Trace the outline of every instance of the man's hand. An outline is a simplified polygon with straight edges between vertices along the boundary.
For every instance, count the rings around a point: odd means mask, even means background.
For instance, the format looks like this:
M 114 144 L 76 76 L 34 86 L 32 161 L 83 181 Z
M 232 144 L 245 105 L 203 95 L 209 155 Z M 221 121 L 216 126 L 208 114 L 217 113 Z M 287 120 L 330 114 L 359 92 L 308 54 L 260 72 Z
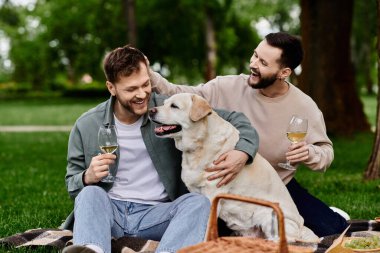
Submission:
M 309 159 L 309 148 L 306 142 L 304 141 L 290 145 L 289 150 L 285 155 L 286 155 L 286 159 L 290 161 L 291 164 L 295 164 L 306 161 Z
M 111 154 L 99 154 L 98 156 L 94 156 L 91 161 L 89 168 L 86 171 L 84 177 L 84 183 L 88 185 L 93 184 L 98 182 L 103 178 L 108 175 L 109 171 L 109 165 L 113 164 L 115 162 L 116 156 L 117 155 Z
M 246 163 L 249 157 L 245 152 L 240 151 L 236 150 L 232 150 L 221 155 L 217 160 L 213 162 L 214 166 L 209 168 L 204 169 L 208 172 L 217 172 L 207 178 L 209 180 L 214 180 L 218 178 L 223 178 L 218 182 L 217 187 L 220 187 L 228 183 L 233 180 L 242 169 Z

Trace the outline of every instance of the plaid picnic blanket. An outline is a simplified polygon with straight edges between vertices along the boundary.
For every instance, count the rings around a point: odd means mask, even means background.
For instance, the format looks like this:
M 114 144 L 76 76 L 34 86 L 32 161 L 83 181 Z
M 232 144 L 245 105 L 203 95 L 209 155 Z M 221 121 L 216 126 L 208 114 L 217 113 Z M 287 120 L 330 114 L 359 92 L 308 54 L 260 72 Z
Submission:
M 31 249 L 40 248 L 44 248 L 48 250 L 56 250 L 54 251 L 62 250 L 63 248 L 72 244 L 72 231 L 68 230 L 44 228 L 46 229 L 33 229 L 7 237 L 0 239 L 0 245 L 7 248 L 13 248 L 28 247 Z M 149 240 L 144 239 L 135 237 L 123 237 L 116 239 L 112 239 L 111 246 L 112 244 L 112 252 L 119 253 L 130 253 L 137 252 L 150 251 L 154 252 L 157 247 L 158 243 L 157 241 Z
M 72 244 L 72 231 L 59 229 L 32 229 L 24 232 L 0 239 L 0 246 L 11 248 L 26 247 L 35 248 L 42 247 L 53 250 L 62 250 L 64 247 Z M 112 253 L 129 253 L 147 251 L 153 251 L 157 248 L 158 242 L 135 237 L 123 237 L 116 239 L 112 239 Z M 351 224 L 350 228 L 346 235 L 349 236 L 362 236 L 373 231 L 380 231 L 380 223 L 373 220 L 351 220 L 349 223 Z M 324 237 L 317 247 L 316 253 L 321 253 L 325 252 L 339 235 L 333 235 Z

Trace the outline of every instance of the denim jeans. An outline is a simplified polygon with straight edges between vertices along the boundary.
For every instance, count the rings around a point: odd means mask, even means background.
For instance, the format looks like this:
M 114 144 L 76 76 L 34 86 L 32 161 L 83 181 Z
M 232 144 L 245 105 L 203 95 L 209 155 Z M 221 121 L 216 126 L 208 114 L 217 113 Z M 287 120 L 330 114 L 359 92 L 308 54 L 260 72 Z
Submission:
M 342 216 L 335 212 L 331 209 L 324 203 L 320 200 L 313 196 L 305 189 L 293 178 L 286 186 L 292 198 L 295 203 L 300 214 L 304 219 L 304 225 L 311 229 L 317 236 L 321 237 L 336 234 L 340 234 L 348 227 L 348 223 Z
M 86 245 L 91 244 L 99 246 L 107 253 L 111 253 L 111 237 L 118 238 L 124 236 L 138 237 L 160 241 L 156 252 L 166 251 L 169 252 L 175 252 L 183 247 L 199 243 L 204 240 L 210 209 L 210 201 L 205 197 L 195 193 L 190 193 L 183 195 L 172 202 L 160 203 L 156 205 L 150 205 L 110 199 L 105 191 L 101 188 L 97 186 L 86 186 L 75 199 L 75 205 L 74 210 L 75 220 L 73 234 L 73 241 L 75 245 Z

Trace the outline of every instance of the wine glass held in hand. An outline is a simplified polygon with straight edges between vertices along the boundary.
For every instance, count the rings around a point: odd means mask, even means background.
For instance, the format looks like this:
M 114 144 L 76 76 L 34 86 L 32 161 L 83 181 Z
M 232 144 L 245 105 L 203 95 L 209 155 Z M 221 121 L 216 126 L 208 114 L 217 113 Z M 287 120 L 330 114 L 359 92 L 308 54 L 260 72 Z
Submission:
M 118 146 L 117 137 L 117 133 L 116 128 L 114 125 L 110 125 L 106 127 L 100 127 L 98 133 L 98 143 L 101 150 L 104 153 L 112 154 L 113 153 L 117 150 Z M 115 177 L 111 172 L 109 167 L 109 171 L 108 175 L 101 180 L 103 182 L 113 182 L 115 181 Z
M 287 128 L 286 134 L 288 139 L 293 143 L 297 143 L 301 141 L 305 138 L 307 132 L 308 124 L 308 120 L 306 119 L 301 118 L 297 116 L 292 116 L 292 117 Z M 285 169 L 291 170 L 295 170 L 296 168 L 290 164 L 290 163 L 289 159 L 286 163 L 279 163 L 278 166 Z

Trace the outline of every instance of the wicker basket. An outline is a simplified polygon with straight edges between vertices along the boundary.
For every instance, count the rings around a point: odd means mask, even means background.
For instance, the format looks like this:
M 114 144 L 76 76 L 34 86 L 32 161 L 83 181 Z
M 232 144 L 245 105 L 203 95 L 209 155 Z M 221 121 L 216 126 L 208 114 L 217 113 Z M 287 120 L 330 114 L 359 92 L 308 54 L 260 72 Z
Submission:
M 209 224 L 209 228 L 206 239 L 206 242 L 180 249 L 178 253 L 241 253 L 249 252 L 260 253 L 307 253 L 314 252 L 312 248 L 303 247 L 290 245 L 288 246 L 286 241 L 284 219 L 283 213 L 278 204 L 267 201 L 230 194 L 220 194 L 214 198 L 212 203 Z M 260 205 L 270 207 L 274 210 L 278 217 L 279 243 L 259 238 L 241 237 L 218 237 L 217 216 L 217 206 L 220 199 L 236 200 Z

